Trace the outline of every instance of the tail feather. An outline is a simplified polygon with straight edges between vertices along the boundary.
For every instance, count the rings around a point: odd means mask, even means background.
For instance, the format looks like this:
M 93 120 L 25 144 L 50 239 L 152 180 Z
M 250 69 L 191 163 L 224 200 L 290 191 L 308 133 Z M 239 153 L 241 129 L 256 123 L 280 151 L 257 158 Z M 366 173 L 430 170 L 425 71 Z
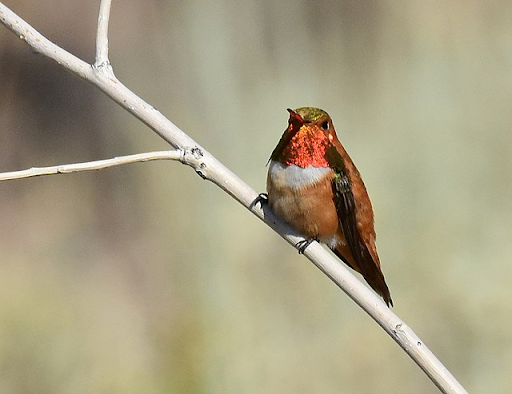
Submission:
M 365 245 L 361 250 L 361 257 L 358 265 L 352 256 L 348 247 L 344 247 L 340 245 L 332 251 L 350 267 L 361 274 L 374 291 L 380 295 L 388 306 L 393 306 L 393 302 L 391 298 L 390 292 L 384 278 L 383 274 L 381 270 L 379 260 L 375 261 Z

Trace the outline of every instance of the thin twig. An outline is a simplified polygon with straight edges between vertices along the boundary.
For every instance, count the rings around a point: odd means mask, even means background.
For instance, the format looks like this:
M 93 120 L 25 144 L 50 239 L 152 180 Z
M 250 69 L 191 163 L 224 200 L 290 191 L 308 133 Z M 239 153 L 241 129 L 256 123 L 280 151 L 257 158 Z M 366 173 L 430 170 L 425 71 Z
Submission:
M 101 0 L 99 13 L 98 16 L 98 20 L 96 40 L 96 56 L 95 67 L 101 67 L 109 64 L 108 49 L 108 31 L 109 21 L 111 6 L 111 0 Z
M 9 172 L 0 173 L 0 181 L 19 179 L 46 175 L 63 174 L 78 172 L 98 170 L 110 167 L 139 162 L 144 162 L 158 160 L 180 160 L 182 156 L 182 152 L 174 150 L 172 151 L 159 151 L 123 156 L 88 162 L 61 165 L 45 167 L 34 167 L 29 169 Z
M 38 52 L 48 57 L 72 72 L 96 86 L 112 99 L 146 124 L 174 147 L 181 150 L 182 154 L 180 161 L 192 167 L 203 178 L 212 182 L 225 191 L 270 226 L 289 243 L 293 245 L 305 239 L 276 217 L 265 204 L 261 209 L 254 204 L 257 193 L 203 148 L 155 109 L 123 85 L 114 75 L 110 67 L 93 67 L 53 44 L 0 2 L 0 21 Z M 461 385 L 410 328 L 383 303 L 381 299 L 364 285 L 342 264 L 321 246 L 314 241 L 306 250 L 304 254 L 382 327 L 420 367 L 443 393 L 468 394 Z

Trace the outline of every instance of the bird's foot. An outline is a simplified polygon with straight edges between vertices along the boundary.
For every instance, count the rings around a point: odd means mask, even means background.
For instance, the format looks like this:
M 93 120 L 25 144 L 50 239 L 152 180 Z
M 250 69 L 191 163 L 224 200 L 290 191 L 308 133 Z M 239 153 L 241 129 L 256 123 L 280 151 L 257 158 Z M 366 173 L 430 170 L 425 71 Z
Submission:
M 300 254 L 303 254 L 308 246 L 315 241 L 318 241 L 318 239 L 314 238 L 309 238 L 311 239 L 302 240 L 295 244 L 295 246 L 298 250 L 299 255 Z
M 257 198 L 251 203 L 251 208 L 259 204 L 262 205 L 268 203 L 268 194 L 266 193 L 259 193 Z

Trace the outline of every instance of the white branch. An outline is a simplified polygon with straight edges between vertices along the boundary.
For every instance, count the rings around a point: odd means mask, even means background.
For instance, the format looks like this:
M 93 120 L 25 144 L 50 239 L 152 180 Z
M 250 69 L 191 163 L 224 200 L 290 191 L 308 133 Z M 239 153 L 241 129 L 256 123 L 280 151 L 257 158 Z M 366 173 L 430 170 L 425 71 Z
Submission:
M 172 151 L 160 151 L 137 154 L 118 157 L 107 159 L 88 162 L 61 165 L 45 167 L 35 167 L 24 170 L 0 173 L 0 181 L 19 179 L 46 175 L 63 174 L 78 172 L 98 170 L 110 167 L 139 162 L 143 162 L 159 160 L 180 160 L 183 156 L 181 151 L 176 150 Z
M 155 109 L 123 85 L 114 75 L 110 67 L 93 67 L 60 48 L 48 40 L 0 2 L 0 21 L 27 43 L 32 49 L 52 59 L 63 67 L 96 86 L 112 99 L 134 115 L 151 128 L 174 147 L 182 152 L 181 161 L 190 166 L 202 177 L 212 182 L 225 191 L 271 227 L 288 242 L 293 245 L 304 239 L 288 226 L 276 217 L 265 204 L 262 210 L 253 204 L 258 194 L 209 153 Z M 411 329 L 383 303 L 381 299 L 361 282 L 337 259 L 315 241 L 305 250 L 305 255 L 363 309 L 393 338 L 430 378 L 443 393 L 451 393 L 462 394 L 467 392 Z M 108 1 L 102 1 L 101 10 L 108 9 Z M 107 54 L 102 52 L 100 58 L 105 59 Z M 105 26 L 101 29 L 106 31 L 106 21 Z
M 98 22 L 96 40 L 96 56 L 95 67 L 100 67 L 109 64 L 108 51 L 108 29 L 111 6 L 111 0 L 101 0 L 99 13 L 98 18 Z

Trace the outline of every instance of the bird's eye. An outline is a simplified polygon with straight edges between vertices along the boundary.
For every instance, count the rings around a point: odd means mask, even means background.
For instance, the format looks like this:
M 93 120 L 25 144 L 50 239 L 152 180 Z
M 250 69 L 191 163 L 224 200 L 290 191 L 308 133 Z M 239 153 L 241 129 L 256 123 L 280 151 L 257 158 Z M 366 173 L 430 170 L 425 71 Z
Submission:
M 328 130 L 329 128 L 329 123 L 327 120 L 325 121 L 321 124 L 321 128 L 324 130 Z

